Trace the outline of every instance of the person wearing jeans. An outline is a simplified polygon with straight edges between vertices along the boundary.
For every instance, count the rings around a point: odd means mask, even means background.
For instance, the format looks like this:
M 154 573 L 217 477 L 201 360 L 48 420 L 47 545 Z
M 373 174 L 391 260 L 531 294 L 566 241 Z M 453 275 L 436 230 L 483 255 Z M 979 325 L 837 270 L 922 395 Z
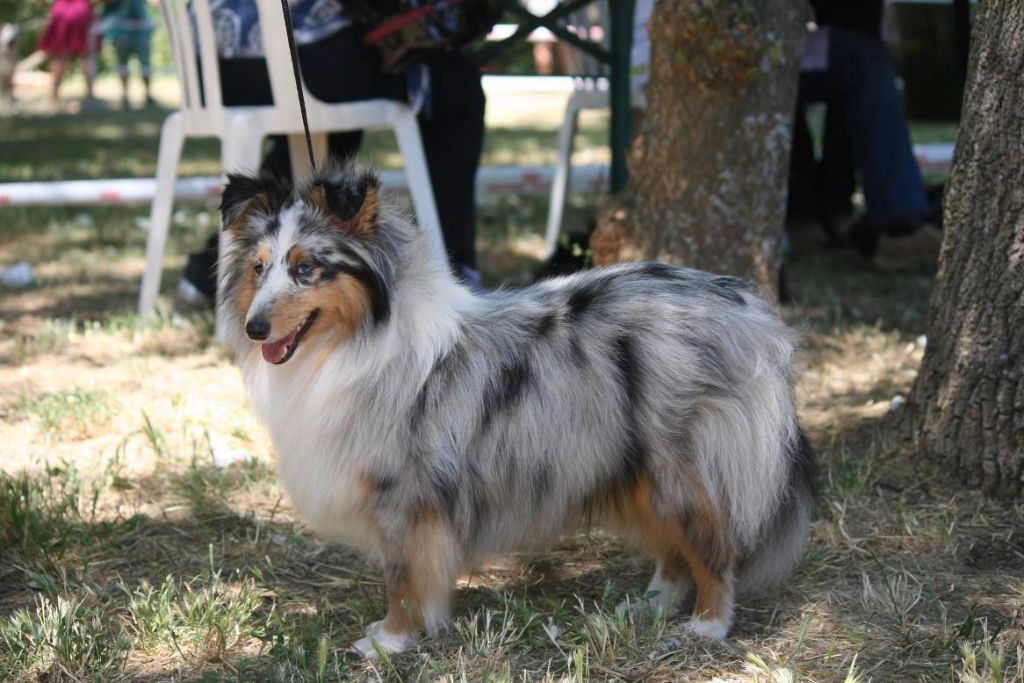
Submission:
M 899 238 L 909 236 L 936 222 L 935 210 L 930 204 L 914 154 L 896 80 L 895 70 L 886 46 L 880 39 L 863 31 L 837 26 L 825 26 L 817 30 L 809 40 L 805 65 L 800 74 L 798 96 L 798 122 L 808 103 L 826 103 L 831 115 L 837 115 L 844 125 L 852 164 L 859 176 L 867 212 L 851 225 L 846 234 L 865 257 L 873 257 L 880 236 Z M 823 58 L 816 66 L 807 58 L 818 48 Z

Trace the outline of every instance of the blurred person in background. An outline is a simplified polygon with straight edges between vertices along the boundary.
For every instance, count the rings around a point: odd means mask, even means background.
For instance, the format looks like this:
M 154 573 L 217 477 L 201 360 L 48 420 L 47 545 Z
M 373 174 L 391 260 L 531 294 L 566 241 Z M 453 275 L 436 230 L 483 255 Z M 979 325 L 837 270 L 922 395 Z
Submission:
M 51 103 L 55 109 L 59 106 L 59 89 L 69 63 L 77 59 L 81 66 L 86 82 L 86 103 L 93 101 L 93 73 L 90 58 L 90 30 L 95 19 L 89 0 L 53 0 L 47 23 L 38 46 L 50 59 L 52 80 Z
M 144 86 L 146 107 L 154 107 L 155 103 L 151 96 L 151 66 L 150 62 L 151 40 L 154 27 L 150 19 L 146 0 L 107 0 L 101 19 L 105 37 L 115 50 L 119 78 L 122 86 L 122 109 L 129 109 L 128 86 L 130 72 L 129 62 L 133 56 L 138 63 L 140 76 Z M 157 0 L 148 0 L 148 4 L 155 5 Z
M 809 34 L 799 80 L 798 103 L 790 173 L 789 215 L 812 212 L 821 223 L 827 243 L 851 243 L 866 260 L 885 260 L 887 254 L 898 260 L 909 252 L 933 260 L 941 240 L 941 210 L 928 194 L 914 154 L 892 57 L 881 37 L 883 0 L 811 0 L 817 28 Z M 827 109 L 821 158 L 815 160 L 811 138 L 806 123 L 806 107 L 813 103 L 825 103 Z M 863 192 L 865 211 L 858 217 L 851 200 L 858 181 Z

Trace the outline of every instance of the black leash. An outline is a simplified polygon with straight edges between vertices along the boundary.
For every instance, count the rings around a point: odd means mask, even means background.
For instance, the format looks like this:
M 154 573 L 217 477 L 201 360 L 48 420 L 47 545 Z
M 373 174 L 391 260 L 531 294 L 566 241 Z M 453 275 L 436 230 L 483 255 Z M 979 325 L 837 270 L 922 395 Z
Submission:
M 298 55 L 293 33 L 293 29 L 288 0 L 281 0 L 287 37 L 290 51 L 291 59 L 304 131 L 311 167 L 315 173 L 316 165 L 304 98 Z

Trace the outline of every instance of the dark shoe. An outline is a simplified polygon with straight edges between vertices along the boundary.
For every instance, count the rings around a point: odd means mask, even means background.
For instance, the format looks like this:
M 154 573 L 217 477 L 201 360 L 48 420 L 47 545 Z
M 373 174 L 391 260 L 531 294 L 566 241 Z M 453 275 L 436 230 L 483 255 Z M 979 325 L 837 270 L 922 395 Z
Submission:
M 874 222 L 867 213 L 855 220 L 846 233 L 846 239 L 866 261 L 873 261 L 880 250 L 880 245 L 883 240 L 888 244 L 893 242 L 909 244 L 908 239 L 915 236 L 919 239 L 923 233 L 927 241 L 934 241 L 934 235 L 928 235 L 928 231 L 936 233 L 941 242 L 941 232 L 930 212 L 891 220 L 884 223 Z
M 878 230 L 871 222 L 865 213 L 853 222 L 842 237 L 844 241 L 852 245 L 863 259 L 867 261 L 872 261 L 877 250 L 878 236 Z
M 879 236 L 874 262 L 877 267 L 884 270 L 900 270 L 910 268 L 933 268 L 937 264 L 942 241 L 942 233 L 934 224 L 922 223 L 912 234 L 896 236 L 885 234 Z

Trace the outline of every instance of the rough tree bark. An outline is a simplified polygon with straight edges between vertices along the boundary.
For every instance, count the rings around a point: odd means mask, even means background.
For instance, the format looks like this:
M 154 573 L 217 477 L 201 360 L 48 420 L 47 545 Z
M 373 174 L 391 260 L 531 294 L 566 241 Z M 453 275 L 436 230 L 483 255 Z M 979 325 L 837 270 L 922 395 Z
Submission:
M 952 471 L 967 484 L 998 496 L 1021 496 L 1024 471 L 1024 213 L 1024 4 L 1019 0 L 989 0 L 977 3 L 964 106 L 950 181 L 945 198 L 945 234 L 930 312 L 928 346 L 908 404 L 918 452 Z
M 630 179 L 626 189 L 602 213 L 591 241 L 595 263 L 653 259 L 744 277 L 756 281 L 767 294 L 774 291 L 779 268 L 792 123 L 807 9 L 806 0 L 659 0 L 649 23 L 651 56 L 644 117 L 629 154 Z

